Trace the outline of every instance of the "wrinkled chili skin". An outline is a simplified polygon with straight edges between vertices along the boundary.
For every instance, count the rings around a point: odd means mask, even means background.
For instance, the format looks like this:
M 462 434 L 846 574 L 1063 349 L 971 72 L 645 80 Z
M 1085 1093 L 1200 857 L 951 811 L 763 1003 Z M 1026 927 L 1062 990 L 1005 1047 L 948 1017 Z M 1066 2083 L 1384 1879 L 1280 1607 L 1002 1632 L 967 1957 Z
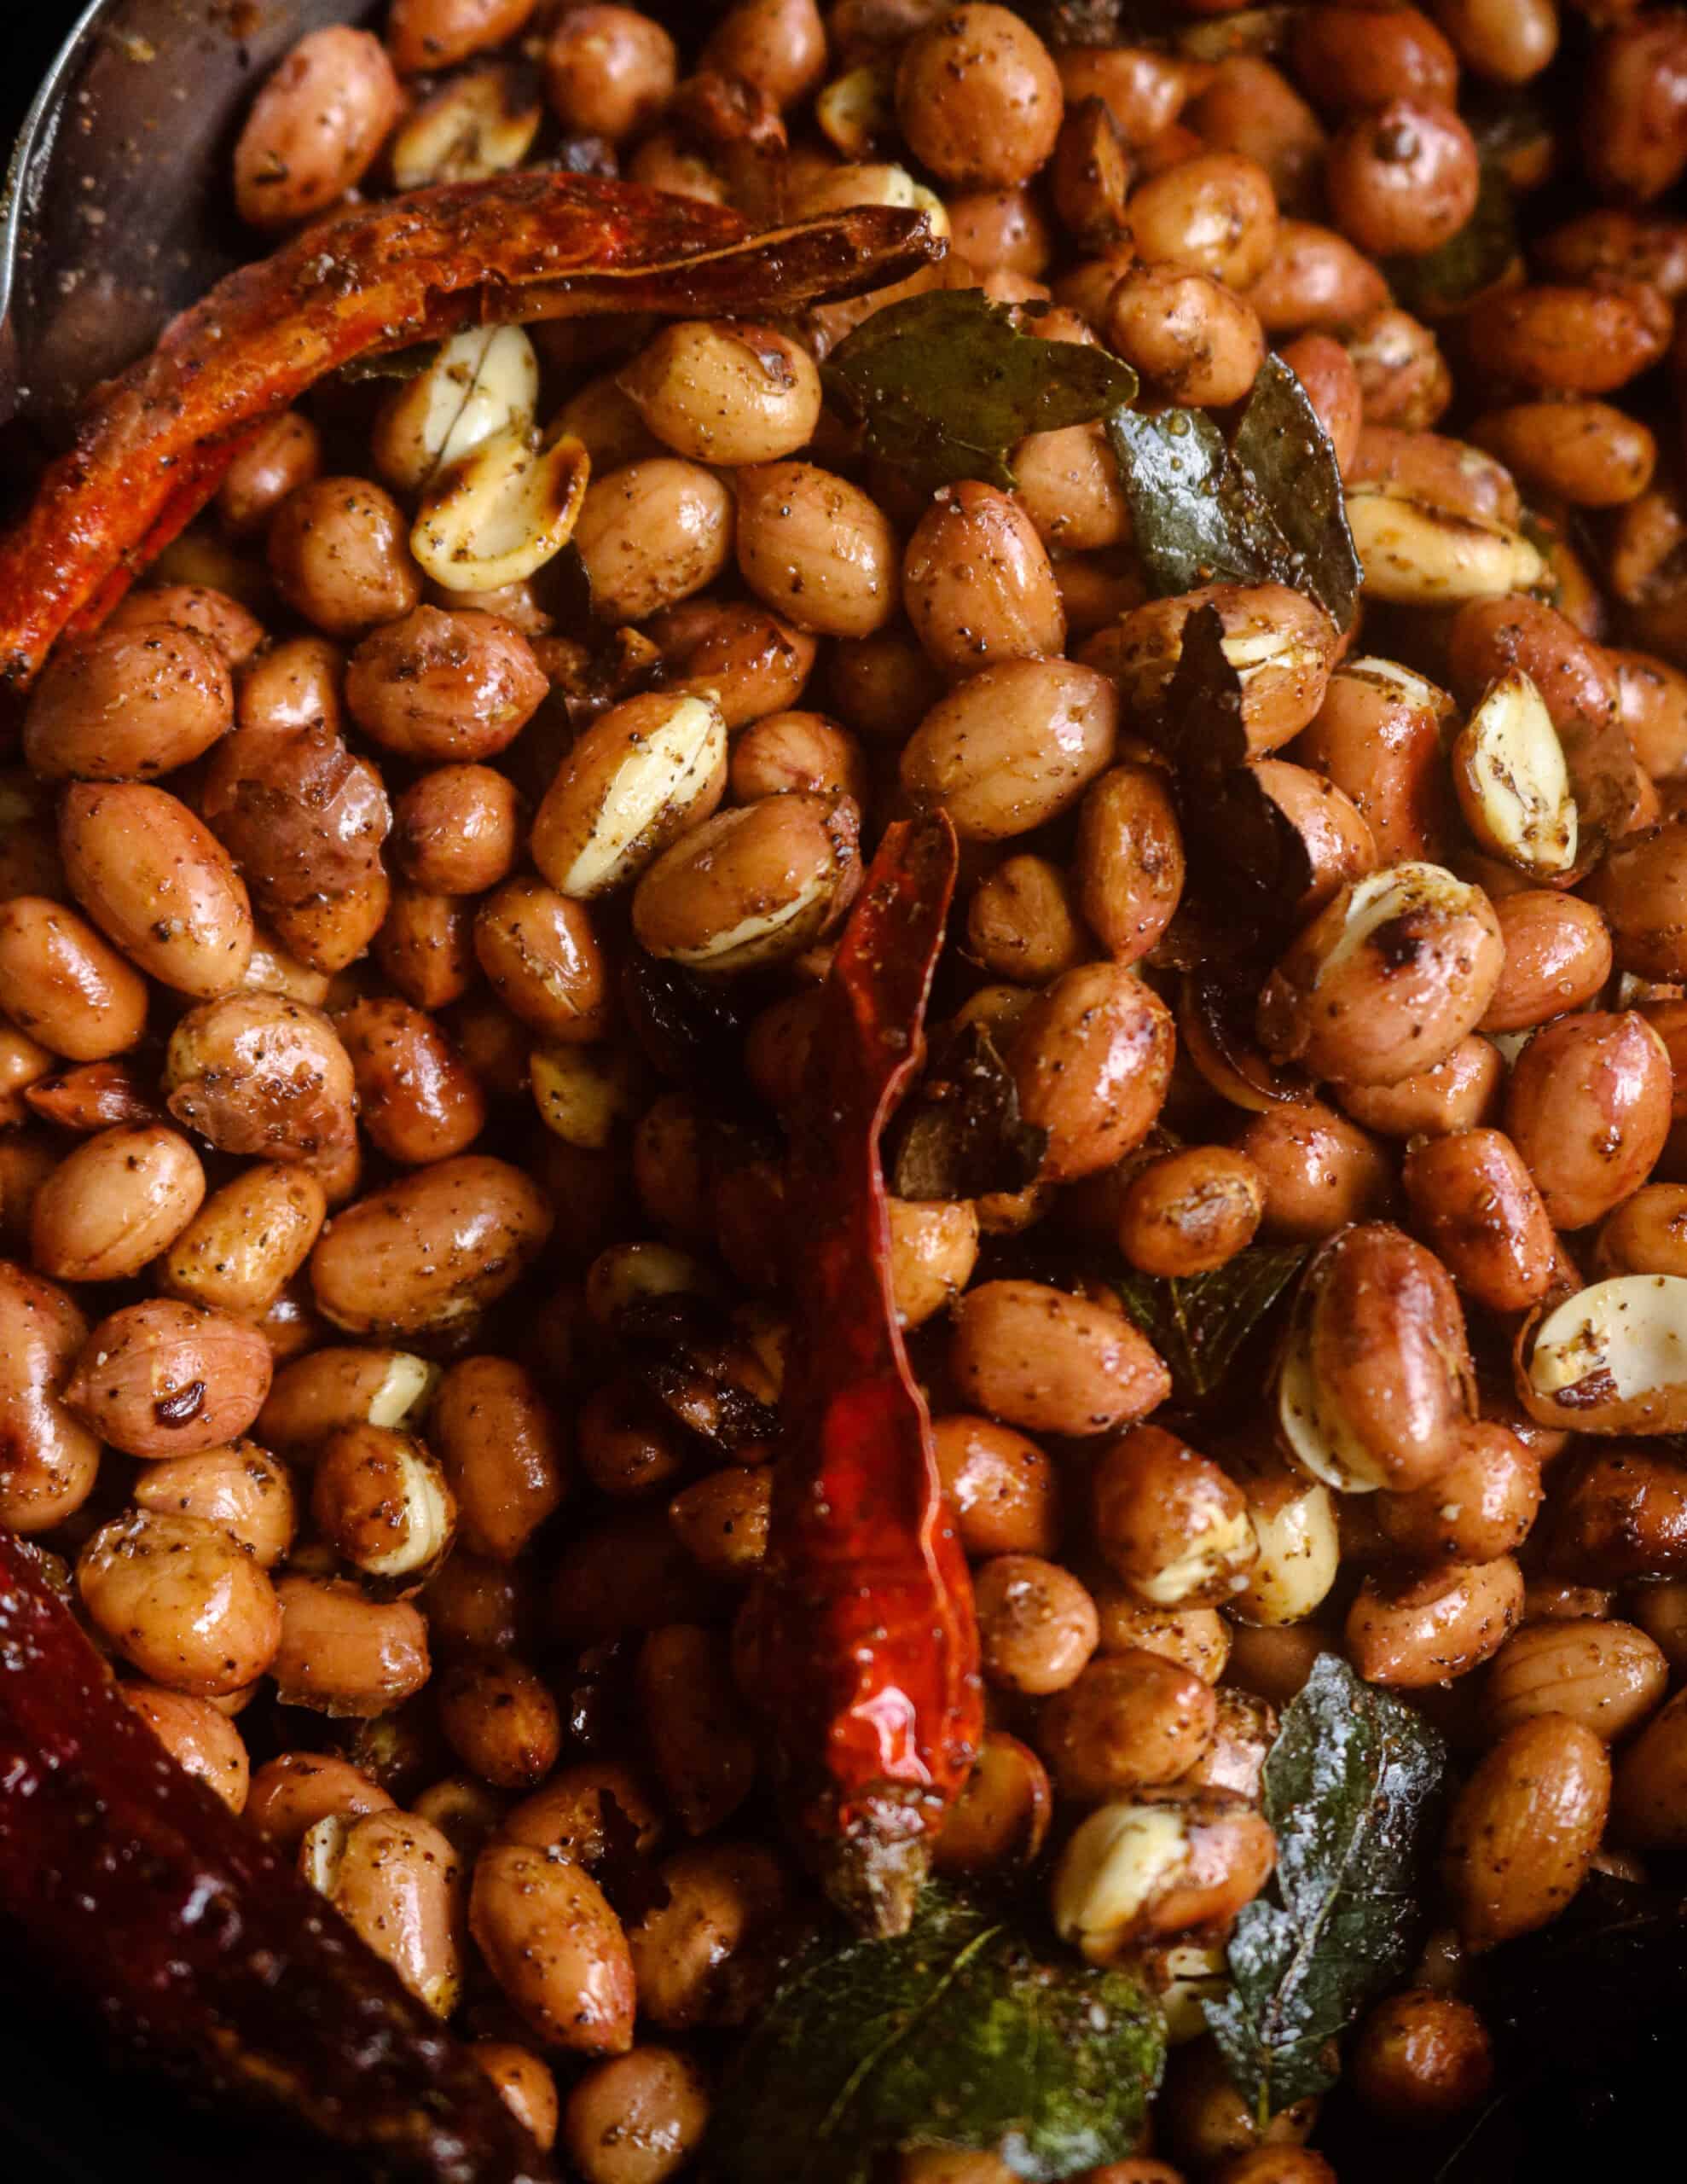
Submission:
M 796 1813 L 829 1894 L 864 1931 L 884 1934 L 907 1929 L 933 1833 L 966 1779 L 983 1732 L 978 1641 L 966 1561 L 939 1489 L 929 1414 L 909 1368 L 891 1293 L 887 1196 L 879 1158 L 880 1133 L 920 1061 L 922 1019 L 956 877 L 957 848 L 951 823 L 944 815 L 890 828 L 840 943 L 825 990 L 790 1171 L 792 1232 L 803 1239 L 797 1340 L 782 1409 L 784 1434 L 757 1633 L 770 1709 L 780 1729 Z
M 67 1991 L 113 2030 L 190 2074 L 196 2090 L 229 2089 L 262 2098 L 410 2184 L 554 2184 L 555 2173 L 466 2051 L 304 1881 L 206 1785 L 179 1768 L 130 1708 L 67 1606 L 47 1588 L 14 1535 L 0 1531 L 0 1917 Z
M 26 689 L 61 632 L 97 625 L 142 569 L 204 506 L 252 433 L 322 377 L 361 356 L 446 337 L 472 325 L 646 310 L 707 316 L 795 309 L 821 296 L 844 297 L 905 276 L 942 252 L 922 215 L 871 206 L 756 237 L 736 212 L 627 183 L 548 171 L 438 187 L 329 216 L 265 258 L 237 270 L 167 328 L 156 349 L 97 393 L 84 414 L 74 449 L 50 467 L 32 508 L 0 541 L 0 685 Z

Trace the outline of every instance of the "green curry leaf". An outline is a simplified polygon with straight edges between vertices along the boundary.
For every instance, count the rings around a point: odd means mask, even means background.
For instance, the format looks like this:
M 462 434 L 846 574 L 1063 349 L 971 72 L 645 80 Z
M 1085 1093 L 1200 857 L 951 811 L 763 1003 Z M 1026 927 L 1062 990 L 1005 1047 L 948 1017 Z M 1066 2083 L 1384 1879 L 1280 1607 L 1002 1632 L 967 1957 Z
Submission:
M 716 2184 L 865 2184 L 885 2153 L 904 2145 L 994 2151 L 1021 2178 L 1054 2181 L 1135 2152 L 1163 2057 L 1159 2011 L 1131 1974 L 1039 1958 L 1013 1930 L 989 1914 L 937 1888 L 927 1887 L 912 1931 L 896 1939 L 856 1941 L 814 1955 L 780 1990 L 745 2044 L 716 2108 L 704 2167 Z
M 1212 1271 L 1188 1277 L 1154 1278 L 1130 1271 L 1109 1276 L 1128 1315 L 1154 1345 L 1171 1372 L 1178 1400 L 1197 1405 L 1219 1394 L 1240 1356 L 1298 1275 L 1309 1253 L 1305 1246 L 1250 1246 Z
M 1375 1995 L 1399 1979 L 1412 1960 L 1425 1920 L 1417 1854 L 1438 1804 L 1448 1757 L 1441 1735 L 1416 1711 L 1359 1680 L 1340 1657 L 1324 1653 L 1287 1712 L 1264 1768 L 1263 1809 L 1278 1833 L 1278 1857 L 1272 1888 L 1240 1913 L 1228 1947 L 1231 1990 L 1203 2007 L 1236 2086 L 1262 2120 L 1335 2082 L 1335 2042 Z
M 1280 583 L 1313 595 L 1343 630 L 1351 624 L 1363 574 L 1347 522 L 1342 482 L 1333 449 L 1297 376 L 1274 354 L 1263 365 L 1230 442 L 1202 410 L 1117 411 L 1107 421 L 1133 518 L 1134 543 L 1150 583 L 1160 596 L 1178 594 L 1213 582 Z
M 1099 420 L 1133 398 L 1138 381 L 1131 369 L 1098 347 L 1042 339 L 1020 330 L 1013 311 L 973 290 L 936 291 L 904 299 L 875 312 L 843 341 L 821 369 L 827 394 L 864 428 L 869 451 L 896 464 L 927 488 L 971 478 L 1011 489 L 1015 481 L 1006 457 L 1026 434 Z

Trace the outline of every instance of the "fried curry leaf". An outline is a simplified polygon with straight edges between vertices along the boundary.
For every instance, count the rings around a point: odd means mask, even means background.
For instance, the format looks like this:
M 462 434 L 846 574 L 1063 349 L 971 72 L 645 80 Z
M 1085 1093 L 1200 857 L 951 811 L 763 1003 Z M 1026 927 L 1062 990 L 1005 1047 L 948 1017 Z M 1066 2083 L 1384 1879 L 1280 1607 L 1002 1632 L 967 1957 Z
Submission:
M 857 1941 L 812 1955 L 780 1991 L 745 2042 L 715 2111 L 704 2167 L 716 2184 L 866 2184 L 887 2152 L 911 2145 L 995 2152 L 1020 2178 L 1053 2181 L 1134 2152 L 1163 2058 L 1160 2012 L 1131 1974 L 1041 1958 L 1014 1930 L 980 1908 L 928 1885 L 910 1931 L 897 1938 Z
M 1240 880 L 1250 886 L 1259 907 L 1290 915 L 1313 880 L 1312 863 L 1305 839 L 1249 764 L 1239 676 L 1224 650 L 1222 618 L 1210 602 L 1190 615 L 1184 626 L 1180 658 L 1162 706 L 1157 735 L 1172 762 L 1180 819 L 1195 872 L 1205 892 L 1228 897 Z
M 1261 2120 L 1335 2082 L 1335 2042 L 1376 1995 L 1399 1979 L 1412 1959 L 1425 1918 L 1417 1856 L 1439 1801 L 1448 1756 L 1441 1735 L 1412 1708 L 1359 1680 L 1340 1657 L 1323 1653 L 1286 1714 L 1264 1767 L 1263 1807 L 1278 1835 L 1278 1859 L 1272 1888 L 1240 1913 L 1227 1948 L 1232 1989 L 1203 2007 L 1236 2086 Z
M 1219 1393 L 1244 1350 L 1296 1277 L 1309 1254 L 1306 1246 L 1248 1247 L 1218 1269 L 1190 1277 L 1154 1278 L 1130 1271 L 1109 1276 L 1128 1313 L 1158 1352 L 1172 1374 L 1176 1397 L 1186 1403 L 1202 1403 Z
M 1219 580 L 1248 584 L 1276 581 L 1313 595 L 1344 630 L 1353 620 L 1362 572 L 1347 522 L 1340 473 L 1331 444 L 1295 373 L 1273 354 L 1260 370 L 1233 437 L 1228 444 L 1209 415 L 1178 408 L 1149 415 L 1122 409 L 1107 421 L 1132 514 L 1136 549 L 1156 594 L 1168 596 Z
M 1498 157 L 1483 156 L 1476 205 L 1467 224 L 1437 249 L 1420 255 L 1388 260 L 1385 269 L 1390 288 L 1402 309 L 1431 317 L 1458 308 L 1498 282 L 1518 255 L 1520 246 L 1515 215 L 1515 195 Z
M 918 1089 L 898 1118 L 885 1162 L 893 1195 L 907 1199 L 956 1200 L 1025 1189 L 1041 1171 L 1049 1132 L 1021 1118 L 1017 1085 L 983 1023 L 974 1022 L 932 1055 Z
M 1131 369 L 1099 348 L 1042 339 L 1019 330 L 1012 309 L 990 301 L 978 289 L 936 292 L 909 298 L 877 311 L 847 337 L 822 367 L 827 393 L 865 429 L 868 449 L 930 488 L 970 478 L 1010 488 L 1015 484 L 1007 454 L 1026 434 L 1099 419 L 1133 398 L 1138 381 Z

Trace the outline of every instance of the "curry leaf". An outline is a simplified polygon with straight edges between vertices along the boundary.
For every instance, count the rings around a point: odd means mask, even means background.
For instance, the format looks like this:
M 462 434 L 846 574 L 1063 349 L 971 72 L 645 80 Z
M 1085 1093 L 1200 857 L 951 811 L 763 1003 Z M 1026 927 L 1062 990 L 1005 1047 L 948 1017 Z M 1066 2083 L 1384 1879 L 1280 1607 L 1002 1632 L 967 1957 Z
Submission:
M 1483 157 L 1477 200 L 1470 220 L 1446 242 L 1428 253 L 1388 261 L 1386 270 L 1389 285 L 1402 307 L 1417 314 L 1436 315 L 1458 307 L 1498 282 L 1518 255 L 1520 246 L 1515 215 L 1514 193 L 1498 158 Z
M 911 1931 L 895 1939 L 857 1941 L 812 1956 L 783 1987 L 747 2040 L 716 2108 L 704 2166 L 716 2184 L 866 2184 L 887 2152 L 912 2145 L 994 2152 L 1021 2178 L 1050 2181 L 1128 2157 L 1137 2149 L 1163 2057 L 1159 2011 L 1131 1974 L 1040 1958 L 1013 1930 L 979 1908 L 928 1886 Z
M 1261 2119 L 1335 2082 L 1334 2044 L 1374 1995 L 1397 1980 L 1412 1960 L 1425 1917 L 1417 1856 L 1446 1774 L 1446 1747 L 1439 1733 L 1416 1711 L 1359 1680 L 1340 1657 L 1324 1653 L 1287 1712 L 1263 1770 L 1263 1809 L 1278 1833 L 1278 1857 L 1272 1889 L 1240 1913 L 1228 1947 L 1231 1990 L 1203 2007 L 1235 2084 Z
M 936 1043 L 918 1089 L 895 1123 L 884 1163 L 894 1195 L 908 1199 L 954 1200 L 1023 1190 L 1035 1180 L 1041 1168 L 1049 1132 L 1022 1119 L 1016 1083 L 983 1022 L 975 1022 L 946 1043 Z
M 1301 1270 L 1309 1253 L 1305 1246 L 1246 1248 L 1219 1268 L 1194 1276 L 1160 1279 L 1130 1272 L 1109 1276 L 1128 1314 L 1149 1339 L 1171 1372 L 1177 1397 L 1185 1403 L 1199 1403 L 1220 1392 L 1233 1367 Z
M 1132 514 L 1135 547 L 1150 582 L 1159 595 L 1174 595 L 1216 581 L 1284 584 L 1314 596 L 1342 629 L 1351 623 L 1363 574 L 1347 522 L 1341 479 L 1333 449 L 1297 377 L 1280 358 L 1272 355 L 1259 373 L 1233 437 L 1228 444 L 1211 417 L 1200 410 L 1173 409 L 1151 414 L 1121 410 L 1107 421 Z
M 1098 348 L 1020 332 L 1013 311 L 975 290 L 937 291 L 907 299 L 878 311 L 844 340 L 822 368 L 827 393 L 865 428 L 868 448 L 930 487 L 971 478 L 1010 489 L 1015 482 L 1006 456 L 1026 434 L 1098 420 L 1133 398 L 1138 381 L 1129 367 Z

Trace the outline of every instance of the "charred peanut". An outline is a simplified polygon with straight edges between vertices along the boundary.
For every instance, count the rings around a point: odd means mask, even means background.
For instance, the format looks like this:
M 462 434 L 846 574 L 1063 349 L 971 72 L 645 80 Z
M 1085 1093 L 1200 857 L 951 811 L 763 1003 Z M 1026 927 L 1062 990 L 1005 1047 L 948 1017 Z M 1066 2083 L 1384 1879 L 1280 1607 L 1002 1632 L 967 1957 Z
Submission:
M 905 746 L 901 761 L 901 785 L 919 804 L 946 809 L 959 833 L 968 839 L 993 840 L 1025 833 L 1070 808 L 1111 760 L 1118 731 L 1119 695 L 1109 678 L 1072 661 L 1012 660 L 970 677 L 929 712 Z
M 1568 1716 L 1611 1744 L 1645 1721 L 1662 1703 L 1670 1674 L 1664 1653 L 1644 1631 L 1620 1619 L 1571 1618 L 1528 1624 L 1507 1641 L 1488 1670 L 1483 1700 L 1485 1718 L 1497 1734 L 1504 1735 L 1522 1722 L 1546 1715 Z
M 1603 1833 L 1612 1789 L 1611 1767 L 1603 1744 L 1589 1728 L 1565 1716 L 1548 1713 L 1521 1722 L 1501 1736 L 1464 1786 L 1455 1805 L 1442 1856 L 1442 1875 L 1454 1902 L 1460 1936 L 1467 1948 L 1481 1950 L 1546 1924 L 1562 1911 L 1580 1886 Z
M 88 1336 L 65 1391 L 65 1401 L 115 1447 L 144 1460 L 190 1455 L 235 1441 L 253 1424 L 269 1390 L 273 1369 L 270 1349 L 262 1333 L 247 1322 L 185 1302 L 163 1298 L 122 1308 L 97 1324 Z
M 1494 1312 L 1522 1311 L 1545 1294 L 1556 1275 L 1557 1238 L 1535 1183 L 1513 1142 L 1499 1130 L 1479 1130 L 1444 1135 L 1407 1148 L 1401 1176 L 1415 1223 L 1468 1297 Z
M 1451 1459 L 1464 1428 L 1474 1416 L 1474 1374 L 1458 1298 L 1447 1271 L 1434 1255 L 1391 1225 L 1375 1223 L 1348 1228 L 1324 1248 L 1309 1270 L 1299 1321 L 1284 1353 L 1278 1390 L 1278 1419 L 1294 1456 L 1307 1471 L 1341 1491 L 1406 1490 L 1429 1483 Z
M 1108 1430 L 1150 1412 L 1169 1392 L 1169 1375 L 1150 1345 L 1119 1312 L 1036 1282 L 1010 1279 L 982 1284 L 967 1292 L 954 1310 L 949 1365 L 962 1397 L 1008 1425 L 1027 1432 L 1085 1435 Z
M 1145 1939 L 1228 1920 L 1263 1887 L 1275 1862 L 1276 1840 L 1264 1819 L 1243 1799 L 1210 1791 L 1187 1798 L 1104 1803 L 1084 1820 L 1063 1852 L 1052 1884 L 1052 1914 L 1058 1931 L 1093 1961 L 1109 1963 Z
M 297 1164 L 256 1163 L 208 1198 L 164 1253 L 158 1276 L 160 1287 L 171 1295 L 240 1317 L 258 1317 L 265 1311 L 306 1260 L 327 1217 L 326 1196 L 316 1176 Z
M 1419 1688 L 1463 1675 L 1498 1653 L 1516 1625 L 1522 1612 L 1522 1577 L 1514 1560 L 1504 1555 L 1487 1564 L 1465 1565 L 1393 1583 L 1366 1578 L 1349 1612 L 1346 1628 L 1347 1650 L 1365 1680 L 1405 1689 Z
M 141 1509 L 206 1519 L 229 1531 L 266 1570 L 281 1562 L 292 1545 L 298 1521 L 293 1480 L 284 1465 L 250 1440 L 242 1440 L 196 1454 L 167 1457 L 148 1464 L 136 1480 L 131 1496 Z
M 625 1934 L 600 1889 L 583 1867 L 551 1861 L 519 1844 L 494 1843 L 477 1860 L 470 1891 L 469 1927 L 496 1979 L 517 2012 L 544 2043 L 590 2054 L 623 2053 L 631 2045 L 635 1998 L 634 1972 Z
M 1514 1066 L 1504 1107 L 1508 1133 L 1533 1177 L 1549 1218 L 1557 1228 L 1579 1229 L 1602 1217 L 1644 1182 L 1658 1159 L 1669 1130 L 1673 1076 L 1664 1043 L 1644 1018 L 1628 1013 L 1572 1015 L 1547 1025 L 1533 1035 Z
M 379 1811 L 357 1816 L 336 1813 L 315 1821 L 304 1834 L 299 1848 L 299 1869 L 374 1950 L 390 1964 L 409 1991 L 442 2018 L 450 2015 L 459 1997 L 461 1977 L 457 1940 L 460 1866 L 447 1837 L 424 1818 L 397 1811 Z
M 1110 1568 L 1145 1606 L 1164 1608 L 1221 1604 L 1244 1589 L 1259 1551 L 1244 1495 L 1219 1467 L 1170 1433 L 1155 1426 L 1138 1426 L 1099 1451 L 1093 1474 L 1095 1543 Z
M 26 1536 L 52 1529 L 76 1513 L 93 1488 L 99 1462 L 100 1441 L 62 1401 L 63 1388 L 88 1334 L 87 1322 L 67 1293 L 10 1261 L 0 1261 L 0 1520 Z
M 184 1136 L 162 1124 L 145 1124 L 116 1127 L 82 1141 L 44 1180 L 34 1197 L 31 1215 L 31 1254 L 36 1268 L 53 1280 L 107 1282 L 134 1275 L 178 1238 L 203 1204 L 206 1185 L 202 1166 Z
M 575 742 L 541 803 L 534 822 L 530 851 L 541 871 L 564 896 L 583 899 L 604 893 L 635 878 L 681 834 L 712 816 L 724 793 L 727 778 L 727 728 L 718 704 L 711 696 L 654 693 L 629 700 L 604 714 Z
M 1483 1018 L 1500 975 L 1504 952 L 1495 914 L 1486 895 L 1434 864 L 1408 863 L 1384 868 L 1346 886 L 1314 918 L 1272 974 L 1260 1002 L 1259 1023 L 1262 1041 L 1274 1057 L 1297 1060 L 1321 1077 L 1360 1084 L 1391 1084 L 1441 1062 Z
M 231 1533 L 204 1519 L 137 1511 L 112 1520 L 91 1536 L 78 1560 L 77 1583 L 85 1612 L 107 1642 L 144 1676 L 171 1691 L 212 1699 L 241 1691 L 273 1665 L 281 1638 L 281 1614 L 275 1590 L 262 1567 Z
M 406 1600 L 375 1603 L 351 1582 L 291 1574 L 280 1577 L 274 1590 L 280 1605 L 280 1639 L 271 1665 L 280 1701 L 333 1716 L 369 1717 L 388 1712 L 422 1687 L 430 1672 L 426 1627 L 422 1615 Z
M 414 1436 L 364 1423 L 343 1428 L 323 1443 L 316 1462 L 311 1496 L 311 1512 L 321 1536 L 364 1577 L 397 1593 L 415 1590 L 442 1562 L 455 1534 L 455 1501 L 432 1451 Z
M 236 1814 L 244 1809 L 250 1790 L 250 1765 L 246 1745 L 238 1728 L 210 1701 L 150 1683 L 130 1682 L 118 1686 L 122 1698 L 154 1733 L 177 1764 L 205 1782 Z

